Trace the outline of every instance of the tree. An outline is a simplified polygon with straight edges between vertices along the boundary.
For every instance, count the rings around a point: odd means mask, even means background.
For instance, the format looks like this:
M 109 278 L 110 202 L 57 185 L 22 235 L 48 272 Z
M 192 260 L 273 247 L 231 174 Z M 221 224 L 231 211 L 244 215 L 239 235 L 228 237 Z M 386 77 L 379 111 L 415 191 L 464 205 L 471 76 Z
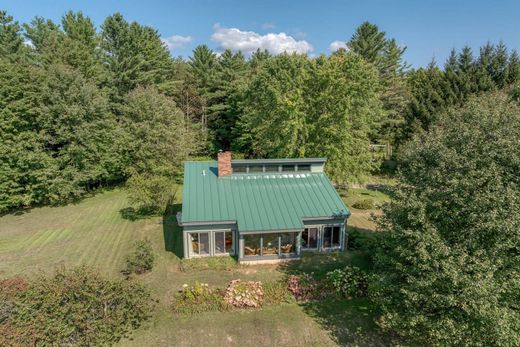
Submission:
M 15 54 L 20 52 L 23 48 L 23 39 L 21 35 L 21 28 L 18 22 L 13 21 L 13 17 L 8 15 L 6 11 L 0 11 L 0 57 L 7 57 Z
M 446 97 L 444 93 L 447 88 L 443 71 L 437 67 L 433 60 L 427 68 L 422 68 L 412 71 L 408 75 L 407 81 L 411 96 L 410 101 L 405 112 L 405 124 L 401 127 L 400 140 L 403 141 L 409 138 L 414 134 L 428 130 L 431 124 L 435 123 L 438 115 L 442 113 L 449 105 Z
M 125 173 L 129 176 L 128 183 L 130 201 L 136 209 L 145 212 L 163 212 L 173 193 L 174 180 L 181 171 L 181 163 L 192 153 L 196 150 L 197 141 L 196 134 L 191 127 L 191 124 L 177 107 L 172 99 L 161 93 L 155 87 L 138 87 L 127 96 L 123 111 L 124 116 L 123 121 L 124 136 L 122 142 L 122 157 L 126 159 L 125 166 Z
M 375 142 L 380 142 L 391 143 L 395 142 L 399 132 L 399 127 L 404 123 L 404 114 L 410 97 L 405 78 L 404 73 L 408 66 L 404 61 L 402 57 L 407 47 L 399 47 L 394 39 L 387 39 L 385 32 L 380 31 L 377 26 L 368 22 L 363 22 L 356 30 L 351 39 L 346 43 L 349 50 L 358 54 L 362 57 L 369 63 L 374 65 L 379 72 L 381 93 L 380 97 L 386 112 L 386 117 L 382 118 L 382 122 L 378 132 L 371 133 L 371 140 Z
M 370 136 L 380 125 L 384 113 L 380 99 L 380 88 L 377 70 L 357 55 L 350 53 L 337 55 L 327 58 L 322 56 L 313 62 L 304 96 L 306 100 L 305 105 L 307 136 L 304 140 L 305 153 L 307 156 L 328 157 L 328 162 L 326 168 L 328 174 L 336 183 L 345 184 L 361 180 L 375 168 L 376 164 L 369 149 Z
M 411 142 L 403 147 L 400 162 L 399 183 L 393 201 L 384 207 L 384 215 L 379 222 L 379 228 L 384 234 L 380 248 L 375 257 L 375 264 L 380 276 L 374 291 L 383 311 L 381 325 L 395 331 L 413 345 L 512 346 L 520 340 L 520 231 L 520 153 L 517 140 L 520 136 L 520 105 L 511 103 L 507 95 L 491 94 L 472 98 L 463 108 L 451 110 L 426 133 L 415 136 Z
M 114 116 L 109 110 L 108 98 L 98 88 L 95 84 L 85 79 L 81 73 L 65 65 L 51 65 L 46 72 L 46 77 L 42 83 L 40 113 L 37 120 L 41 142 L 46 153 L 52 157 L 56 166 L 53 178 L 47 183 L 49 195 L 46 199 L 50 202 L 61 202 L 80 197 L 87 191 L 104 182 L 120 179 L 120 159 L 117 154 L 114 142 L 116 131 L 116 124 Z
M 191 128 L 191 124 L 187 121 L 172 99 L 161 93 L 155 87 L 138 87 L 127 95 L 123 111 L 122 125 L 124 130 L 123 156 L 126 160 L 125 165 L 125 172 L 130 176 L 136 173 L 172 177 L 180 171 L 182 162 L 194 151 L 196 139 Z
M 233 100 L 236 98 L 237 90 L 247 71 L 247 65 L 243 55 L 240 51 L 234 54 L 229 50 L 225 50 L 219 58 L 216 70 L 216 77 L 208 95 L 208 108 L 209 112 L 208 127 L 212 134 L 214 146 L 220 149 L 229 149 L 232 141 L 232 129 L 234 128 L 238 115 L 233 106 Z
M 366 61 L 375 65 L 379 68 L 383 63 L 383 53 L 387 45 L 386 33 L 378 30 L 380 29 L 375 25 L 365 21 L 357 28 L 351 39 L 346 43 L 349 50 L 358 54 L 363 57 Z
M 38 120 L 40 116 L 41 81 L 43 77 L 42 71 L 26 62 L 20 63 L 11 62 L 6 59 L 0 59 L 0 121 L 0 211 L 27 206 L 45 201 L 48 189 L 48 180 L 54 170 L 53 160 L 45 151 L 38 134 Z
M 161 40 L 157 31 L 150 27 L 141 25 L 135 22 L 128 23 L 121 14 L 117 13 L 106 18 L 102 26 L 101 37 L 101 46 L 104 56 L 104 60 L 110 75 L 110 86 L 114 89 L 113 100 L 117 103 L 121 103 L 125 95 L 138 86 L 152 86 L 165 91 L 170 87 L 169 82 L 172 78 L 173 69 L 172 60 L 167 49 Z
M 383 113 L 379 97 L 379 88 L 377 71 L 356 54 L 348 53 L 327 58 L 323 56 L 311 61 L 305 55 L 283 54 L 265 61 L 245 91 L 244 112 L 238 125 L 241 133 L 239 138 L 243 147 L 251 149 L 250 156 L 267 157 L 289 157 L 322 156 L 328 157 L 327 171 L 337 183 L 345 183 L 361 179 L 374 167 L 369 151 L 369 134 L 379 123 Z
M 207 126 L 208 110 L 208 106 L 212 87 L 215 83 L 216 75 L 215 77 L 217 62 L 217 58 L 214 52 L 205 45 L 199 45 L 194 49 L 192 58 L 190 56 L 190 74 L 194 77 L 201 100 L 202 106 L 200 116 L 202 126 Z
M 310 64 L 308 58 L 302 55 L 284 53 L 264 62 L 260 70 L 245 92 L 244 113 L 238 126 L 241 132 L 237 139 L 245 147 L 249 147 L 252 155 L 260 157 L 305 157 L 305 142 L 307 138 L 305 87 L 309 79 Z

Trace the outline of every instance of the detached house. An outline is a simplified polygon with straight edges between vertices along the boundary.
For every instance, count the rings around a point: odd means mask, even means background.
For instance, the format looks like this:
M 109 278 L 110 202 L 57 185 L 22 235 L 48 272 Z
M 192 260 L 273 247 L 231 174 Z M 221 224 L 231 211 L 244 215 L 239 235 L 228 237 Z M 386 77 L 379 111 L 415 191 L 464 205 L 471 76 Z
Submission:
M 345 226 L 350 213 L 324 172 L 325 158 L 236 160 L 231 160 L 231 152 L 219 152 L 218 161 L 185 161 L 182 213 L 178 215 L 179 224 L 183 229 L 184 254 L 186 258 L 207 256 L 236 255 L 241 262 L 283 259 L 297 259 L 303 251 L 314 251 L 319 252 L 345 249 L 346 239 Z

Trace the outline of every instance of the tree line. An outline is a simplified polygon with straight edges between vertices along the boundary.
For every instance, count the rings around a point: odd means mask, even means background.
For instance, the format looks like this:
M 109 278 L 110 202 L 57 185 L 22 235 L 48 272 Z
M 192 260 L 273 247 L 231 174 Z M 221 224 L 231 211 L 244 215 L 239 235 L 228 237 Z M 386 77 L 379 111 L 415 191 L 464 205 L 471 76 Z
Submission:
M 172 57 L 155 29 L 126 19 L 119 13 L 107 17 L 98 30 L 91 19 L 80 12 L 67 12 L 59 23 L 39 17 L 21 25 L 5 12 L 0 13 L 0 211 L 37 204 L 62 203 L 78 198 L 97 187 L 127 182 L 137 190 L 136 200 L 144 205 L 151 204 L 154 196 L 182 172 L 181 162 L 188 157 L 211 156 L 220 149 L 231 149 L 238 155 L 249 157 L 281 157 L 324 156 L 329 158 L 328 172 L 334 181 L 341 184 L 359 180 L 379 167 L 369 148 L 370 143 L 401 145 L 415 134 L 428 130 L 440 114 L 454 106 L 461 105 L 472 95 L 497 90 L 513 90 L 520 78 L 520 63 L 516 52 L 508 50 L 503 43 L 484 45 L 475 57 L 468 47 L 453 52 L 442 69 L 433 62 L 427 67 L 412 70 L 403 59 L 405 49 L 373 24 L 366 22 L 360 25 L 347 43 L 348 48 L 314 58 L 305 55 L 284 53 L 276 56 L 260 49 L 249 56 L 228 50 L 218 54 L 203 44 L 195 48 L 191 57 L 186 59 Z

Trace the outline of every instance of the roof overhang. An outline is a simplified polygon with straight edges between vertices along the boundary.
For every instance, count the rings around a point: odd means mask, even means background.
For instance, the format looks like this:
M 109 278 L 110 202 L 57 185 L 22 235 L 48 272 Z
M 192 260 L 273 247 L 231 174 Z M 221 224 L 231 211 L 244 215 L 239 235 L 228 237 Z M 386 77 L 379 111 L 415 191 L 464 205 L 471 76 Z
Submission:
M 311 164 L 324 164 L 327 160 L 327 158 L 286 158 L 284 159 L 244 159 L 232 160 L 232 164 L 260 164 L 258 163 L 265 164 L 298 164 L 298 163 L 302 164 L 306 163 Z
M 236 220 L 215 221 L 193 221 L 183 222 L 182 219 L 178 219 L 178 225 L 182 227 L 187 226 L 199 226 L 218 225 L 222 225 L 237 224 Z

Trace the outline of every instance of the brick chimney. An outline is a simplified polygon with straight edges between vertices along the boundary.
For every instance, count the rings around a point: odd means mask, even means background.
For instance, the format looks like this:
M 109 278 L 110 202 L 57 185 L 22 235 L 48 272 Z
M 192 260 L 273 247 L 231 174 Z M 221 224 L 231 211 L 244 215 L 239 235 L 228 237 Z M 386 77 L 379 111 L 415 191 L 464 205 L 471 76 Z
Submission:
M 218 154 L 218 176 L 220 177 L 231 176 L 232 171 L 231 164 L 231 151 L 224 151 L 220 150 Z

